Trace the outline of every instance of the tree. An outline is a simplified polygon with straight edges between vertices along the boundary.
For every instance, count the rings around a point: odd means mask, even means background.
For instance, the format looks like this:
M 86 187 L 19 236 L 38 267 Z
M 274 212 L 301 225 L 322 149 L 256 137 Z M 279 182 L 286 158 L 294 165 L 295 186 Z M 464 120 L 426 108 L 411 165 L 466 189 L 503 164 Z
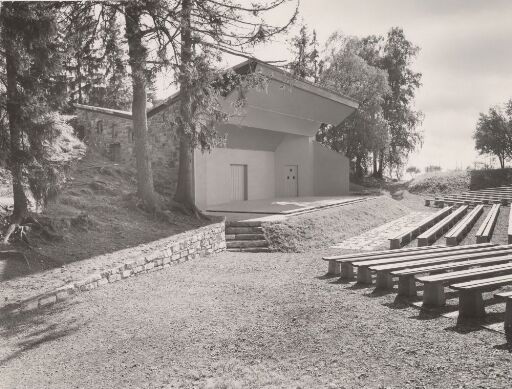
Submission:
M 442 170 L 441 166 L 435 165 L 429 165 L 425 167 L 425 171 L 426 173 L 437 172 L 442 171 Z
M 411 177 L 411 178 L 420 173 L 421 171 L 420 169 L 414 166 L 410 166 L 406 169 L 406 173 L 409 173 Z
M 361 41 L 354 37 L 349 37 L 336 33 L 331 36 L 327 43 L 327 53 L 324 59 L 324 69 L 319 80 L 320 84 L 330 88 L 355 99 L 360 103 L 357 110 L 343 122 L 337 126 L 322 126 L 317 135 L 317 140 L 334 150 L 338 152 L 342 152 L 352 161 L 356 175 L 360 177 L 368 171 L 368 166 L 371 156 L 378 151 L 386 148 L 388 136 L 388 128 L 383 116 L 382 105 L 386 96 L 390 93 L 386 71 L 370 65 L 358 54 L 360 49 Z
M 475 141 L 475 148 L 481 154 L 487 154 L 494 155 L 498 158 L 501 168 L 504 168 L 506 160 L 512 156 L 512 99 L 506 105 L 505 113 L 500 107 L 491 107 L 487 114 L 481 112 L 479 117 L 473 137 Z
M 128 109 L 131 104 L 130 78 L 127 71 L 126 50 L 126 42 L 123 38 L 122 26 L 119 19 L 119 14 L 114 6 L 101 6 L 93 2 L 87 3 L 82 2 L 73 4 L 65 8 L 67 16 L 62 22 L 65 30 L 65 49 L 69 54 L 69 60 L 66 65 L 69 77 L 70 97 L 70 102 L 99 106 L 103 106 L 115 109 Z
M 414 109 L 414 100 L 416 91 L 421 85 L 421 74 L 412 70 L 412 62 L 418 54 L 419 48 L 406 39 L 403 29 L 394 26 L 388 33 L 386 37 L 370 36 L 363 38 L 359 53 L 368 63 L 387 71 L 389 85 L 392 91 L 386 97 L 382 106 L 384 118 L 388 124 L 390 137 L 388 150 L 381 149 L 374 159 L 378 164 L 374 170 L 374 175 L 381 178 L 386 164 L 391 169 L 401 169 L 411 152 L 422 144 L 422 135 L 419 128 L 422 121 L 422 113 Z
M 60 7 L 59 3 L 15 2 L 3 2 L 0 13 L 1 45 L 3 60 L 1 71 L 2 80 L 6 88 L 2 98 L 1 108 L 6 111 L 8 119 L 2 127 L 3 137 L 9 137 L 9 149 L 2 151 L 7 153 L 13 182 L 14 208 L 12 218 L 12 226 L 19 224 L 28 213 L 28 202 L 25 190 L 28 181 L 34 183 L 32 165 L 44 166 L 43 144 L 54 136 L 54 122 L 50 118 L 53 112 L 58 110 L 63 105 L 65 94 L 62 80 L 61 53 L 59 49 L 58 18 Z
M 222 95 L 218 93 L 219 89 L 232 89 L 234 83 L 225 81 L 232 80 L 233 74 L 212 85 L 211 80 L 219 77 L 215 65 L 219 63 L 222 54 L 226 53 L 239 56 L 248 57 L 247 50 L 277 34 L 284 32 L 294 22 L 297 12 L 296 8 L 291 18 L 282 26 L 271 26 L 259 16 L 289 2 L 288 0 L 276 0 L 266 3 L 246 5 L 232 0 L 227 1 L 207 0 L 200 2 L 189 0 L 182 0 L 177 19 L 174 23 L 180 26 L 180 32 L 179 55 L 175 57 L 180 97 L 176 120 L 180 139 L 178 181 L 174 199 L 184 207 L 200 215 L 194 203 L 192 172 L 193 149 L 198 148 L 206 152 L 218 141 L 214 125 L 227 116 L 220 110 L 218 98 Z M 253 82 L 240 78 L 238 84 Z
M 310 80 L 317 83 L 323 68 L 323 61 L 319 60 L 318 42 L 315 29 L 310 35 L 307 25 L 303 24 L 301 27 L 298 35 L 293 37 L 289 42 L 292 54 L 294 59 L 288 64 L 288 66 L 293 76 L 298 78 Z

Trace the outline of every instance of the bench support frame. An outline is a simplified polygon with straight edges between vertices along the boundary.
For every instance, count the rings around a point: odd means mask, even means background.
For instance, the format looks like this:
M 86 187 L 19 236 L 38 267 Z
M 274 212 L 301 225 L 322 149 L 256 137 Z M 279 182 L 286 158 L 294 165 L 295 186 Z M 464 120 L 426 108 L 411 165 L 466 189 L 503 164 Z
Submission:
M 328 267 L 328 272 L 326 272 L 330 275 L 340 275 L 341 273 L 341 264 L 337 262 L 334 260 L 329 260 Z
M 445 305 L 446 301 L 444 290 L 444 284 L 437 282 L 429 282 L 424 284 L 423 305 L 426 307 L 441 307 Z
M 459 320 L 481 318 L 485 316 L 485 310 L 484 303 L 482 295 L 482 291 L 478 290 L 461 290 L 459 294 Z
M 402 297 L 413 298 L 417 297 L 417 293 L 416 282 L 414 276 L 401 276 L 399 277 L 398 286 L 398 296 Z
M 380 271 L 378 273 L 377 271 L 376 284 L 376 289 L 383 290 L 392 290 L 394 286 L 393 280 L 393 276 L 388 272 L 384 272 Z
M 372 277 L 370 269 L 367 267 L 358 267 L 357 276 L 357 283 L 361 284 L 365 284 L 369 285 L 372 284 Z
M 344 263 L 340 263 L 340 277 L 341 279 L 349 281 L 354 279 L 355 278 L 354 273 L 354 268 L 352 264 L 350 263 L 342 262 Z

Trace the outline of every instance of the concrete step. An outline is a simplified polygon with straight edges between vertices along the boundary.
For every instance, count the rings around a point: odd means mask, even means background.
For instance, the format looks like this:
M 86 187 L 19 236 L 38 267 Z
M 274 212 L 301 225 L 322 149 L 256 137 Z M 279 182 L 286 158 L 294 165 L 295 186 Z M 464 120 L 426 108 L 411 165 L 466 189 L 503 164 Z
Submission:
M 255 234 L 226 234 L 226 239 L 227 241 L 236 240 L 264 240 L 265 238 L 263 234 L 259 233 Z
M 236 234 L 235 236 L 235 240 L 265 240 L 265 238 L 264 234 L 258 233 L 256 234 Z
M 263 231 L 262 227 L 226 227 L 225 231 L 226 235 L 239 234 L 261 234 L 264 232 Z
M 253 248 L 231 248 L 227 249 L 228 251 L 233 252 L 242 252 L 261 253 L 266 253 L 270 252 L 270 249 L 267 247 L 255 247 Z
M 227 241 L 226 244 L 228 249 L 233 248 L 250 248 L 263 247 L 267 247 L 269 243 L 265 240 L 230 240 L 232 241 Z
M 260 227 L 262 223 L 261 221 L 227 221 L 226 224 L 227 227 Z

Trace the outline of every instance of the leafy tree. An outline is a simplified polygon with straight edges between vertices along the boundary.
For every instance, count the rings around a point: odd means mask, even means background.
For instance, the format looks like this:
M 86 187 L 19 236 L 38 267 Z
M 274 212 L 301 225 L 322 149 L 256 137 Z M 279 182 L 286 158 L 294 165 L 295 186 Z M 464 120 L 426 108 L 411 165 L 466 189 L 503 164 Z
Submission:
M 6 90 L 2 95 L 1 108 L 6 114 L 7 120 L 2 123 L 2 138 L 9 138 L 8 148 L 1 151 L 8 154 L 8 163 L 12 176 L 13 184 L 14 206 L 12 218 L 13 227 L 19 224 L 28 213 L 28 200 L 25 192 L 26 184 L 41 183 L 35 179 L 35 171 L 30 168 L 36 165 L 46 170 L 48 167 L 44 159 L 43 144 L 54 137 L 54 121 L 50 120 L 52 113 L 60 108 L 64 101 L 64 85 L 62 81 L 61 52 L 59 48 L 59 40 L 57 19 L 60 9 L 59 3 L 19 2 L 3 2 L 0 13 L 1 47 L 3 58 L 1 65 L 1 77 Z
M 388 139 L 388 128 L 383 116 L 382 106 L 386 97 L 390 92 L 386 71 L 370 65 L 359 55 L 361 41 L 354 37 L 347 37 L 340 34 L 332 34 L 327 43 L 327 53 L 324 59 L 324 69 L 319 79 L 319 83 L 359 101 L 359 108 L 343 122 L 337 126 L 322 126 L 317 135 L 317 140 L 334 150 L 338 152 L 342 152 L 352 161 L 356 175 L 360 177 L 367 172 L 371 157 L 374 153 L 386 148 Z
M 411 177 L 411 178 L 415 175 L 420 173 L 421 171 L 420 169 L 414 166 L 410 166 L 406 169 L 406 173 L 409 173 Z
M 481 154 L 487 154 L 494 155 L 498 158 L 501 168 L 504 168 L 506 160 L 512 156 L 512 98 L 506 105 L 505 112 L 499 107 L 491 107 L 487 114 L 481 112 L 473 136 L 475 143 L 475 148 Z
M 390 30 L 385 38 L 377 36 L 369 36 L 363 39 L 359 53 L 369 64 L 376 66 L 387 71 L 389 85 L 392 91 L 386 97 L 382 106 L 384 118 L 388 124 L 389 130 L 389 146 L 387 150 L 381 149 L 374 160 L 379 163 L 375 165 L 374 174 L 381 178 L 386 164 L 391 169 L 401 169 L 411 152 L 422 144 L 422 135 L 419 128 L 422 121 L 422 113 L 414 109 L 414 100 L 417 89 L 421 86 L 421 74 L 412 70 L 412 64 L 419 51 L 418 47 L 411 43 L 405 36 L 402 28 L 395 27 Z
M 428 173 L 433 172 L 437 172 L 442 170 L 441 166 L 435 165 L 429 165 L 425 167 L 425 172 Z

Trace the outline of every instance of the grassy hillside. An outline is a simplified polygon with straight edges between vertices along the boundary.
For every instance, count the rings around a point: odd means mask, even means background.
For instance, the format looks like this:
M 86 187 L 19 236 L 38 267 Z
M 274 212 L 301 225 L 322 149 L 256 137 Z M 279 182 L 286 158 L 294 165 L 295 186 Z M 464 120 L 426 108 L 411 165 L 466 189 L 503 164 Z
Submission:
M 264 225 L 265 235 L 269 242 L 270 248 L 275 251 L 288 252 L 302 252 L 313 249 L 325 248 L 331 245 L 342 241 L 349 237 L 356 236 L 370 229 L 405 215 L 411 212 L 411 208 L 402 201 L 398 201 L 384 195 L 370 200 L 350 205 L 341 206 L 302 215 L 291 217 L 281 222 L 268 223 Z
M 462 171 L 452 171 L 428 173 L 417 176 L 408 184 L 408 188 L 409 192 L 417 194 L 440 194 L 456 192 L 461 192 L 469 190 L 470 180 L 470 174 L 464 170 Z

